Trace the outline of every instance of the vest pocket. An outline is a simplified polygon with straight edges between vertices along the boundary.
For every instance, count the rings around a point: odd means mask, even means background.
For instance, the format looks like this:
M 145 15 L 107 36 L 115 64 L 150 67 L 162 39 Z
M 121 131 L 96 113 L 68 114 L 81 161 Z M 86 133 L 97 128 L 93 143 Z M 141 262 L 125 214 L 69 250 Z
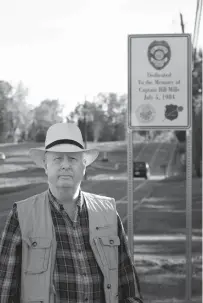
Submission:
M 24 239 L 27 245 L 27 254 L 26 267 L 25 272 L 28 274 L 35 274 L 45 272 L 48 268 L 49 261 L 50 257 L 51 245 L 51 239 L 49 238 L 35 237 L 31 237 L 28 239 Z
M 97 239 L 100 241 L 96 241 L 97 248 L 101 258 L 102 260 L 105 255 L 105 258 L 107 261 L 109 269 L 117 269 L 118 267 L 118 247 L 120 244 L 120 240 L 118 236 L 102 236 Z

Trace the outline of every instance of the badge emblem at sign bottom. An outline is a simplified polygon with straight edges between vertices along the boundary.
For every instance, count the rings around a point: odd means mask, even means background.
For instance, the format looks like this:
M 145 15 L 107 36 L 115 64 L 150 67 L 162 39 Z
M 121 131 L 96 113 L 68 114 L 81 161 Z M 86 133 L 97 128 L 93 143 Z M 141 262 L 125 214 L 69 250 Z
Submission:
M 166 105 L 165 108 L 165 118 L 172 121 L 178 118 L 178 113 L 182 111 L 183 111 L 183 106 L 173 105 L 175 104 L 169 104 L 171 105 Z
M 151 104 L 145 104 L 141 105 L 137 108 L 136 113 L 136 114 L 138 121 L 143 123 L 143 122 L 147 123 L 153 121 L 155 117 L 156 112 L 154 108 Z

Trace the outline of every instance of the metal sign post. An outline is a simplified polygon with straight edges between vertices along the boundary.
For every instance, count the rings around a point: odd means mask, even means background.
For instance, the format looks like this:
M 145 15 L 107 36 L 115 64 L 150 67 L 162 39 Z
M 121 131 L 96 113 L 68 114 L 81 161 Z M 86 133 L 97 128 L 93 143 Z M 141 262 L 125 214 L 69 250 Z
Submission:
M 129 35 L 128 38 L 128 154 L 128 238 L 130 250 L 134 254 L 133 243 L 133 157 L 132 159 L 133 147 L 132 136 L 133 130 L 183 130 L 187 132 L 187 166 L 186 183 L 187 187 L 186 194 L 186 303 L 191 302 L 191 281 L 192 277 L 191 266 L 192 232 L 192 134 L 191 130 L 192 124 L 192 47 L 190 34 L 151 34 L 147 35 Z
M 187 153 L 186 158 L 187 156 L 186 169 L 186 233 L 187 231 L 186 238 L 186 298 L 185 298 L 187 303 L 191 303 L 192 287 L 192 176 L 193 172 L 192 155 L 192 133 L 191 129 L 190 129 L 186 131 L 186 141 L 187 147 L 186 151 Z
M 127 137 L 128 143 L 127 155 L 128 163 L 127 161 L 128 177 L 128 238 L 129 248 L 132 257 L 134 256 L 134 252 L 133 237 L 134 239 L 133 230 L 133 145 L 132 130 L 130 129 L 128 129 Z

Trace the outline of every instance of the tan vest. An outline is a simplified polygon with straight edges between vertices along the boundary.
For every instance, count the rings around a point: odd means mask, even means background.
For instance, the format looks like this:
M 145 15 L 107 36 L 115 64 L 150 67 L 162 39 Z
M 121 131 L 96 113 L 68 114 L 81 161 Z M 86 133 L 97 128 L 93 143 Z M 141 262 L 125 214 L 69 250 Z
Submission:
M 54 303 L 58 302 L 56 298 L 53 283 L 53 274 L 56 250 L 56 242 L 54 228 L 51 215 L 50 206 L 48 198 L 48 191 L 42 193 L 31 197 L 25 200 L 17 202 L 17 207 L 19 220 L 22 236 L 22 257 L 21 280 L 21 303 L 37 303 L 41 302 L 46 303 Z M 120 245 L 120 240 L 117 234 L 117 217 L 115 200 L 111 198 L 96 195 L 84 192 L 81 193 L 86 202 L 89 218 L 89 233 L 90 244 L 95 257 L 104 277 L 104 288 L 106 303 L 118 303 L 118 245 Z

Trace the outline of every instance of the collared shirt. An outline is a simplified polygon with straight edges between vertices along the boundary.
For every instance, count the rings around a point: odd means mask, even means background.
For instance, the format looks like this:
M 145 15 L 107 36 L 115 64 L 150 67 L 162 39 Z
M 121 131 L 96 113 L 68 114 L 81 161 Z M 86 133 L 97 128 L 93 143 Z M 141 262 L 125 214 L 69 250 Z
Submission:
M 51 212 L 57 243 L 56 258 L 53 279 L 57 300 L 62 303 L 70 303 L 68 302 L 82 303 L 86 302 L 91 303 L 104 303 L 105 301 L 103 286 L 103 276 L 92 251 L 89 241 L 89 230 L 88 211 L 85 201 L 79 196 L 75 213 L 74 220 L 72 221 L 63 207 L 53 196 L 49 191 L 49 197 Z M 9 299 L 14 298 L 16 302 L 20 302 L 20 281 L 22 250 L 22 246 L 21 233 L 18 219 L 16 203 L 8 216 L 2 236 L 0 247 L 0 303 L 9 303 Z M 118 286 L 119 292 L 119 303 L 132 303 L 141 302 L 140 295 L 137 290 L 139 288 L 137 275 L 128 250 L 124 229 L 118 214 L 118 235 L 120 239 L 119 254 Z

